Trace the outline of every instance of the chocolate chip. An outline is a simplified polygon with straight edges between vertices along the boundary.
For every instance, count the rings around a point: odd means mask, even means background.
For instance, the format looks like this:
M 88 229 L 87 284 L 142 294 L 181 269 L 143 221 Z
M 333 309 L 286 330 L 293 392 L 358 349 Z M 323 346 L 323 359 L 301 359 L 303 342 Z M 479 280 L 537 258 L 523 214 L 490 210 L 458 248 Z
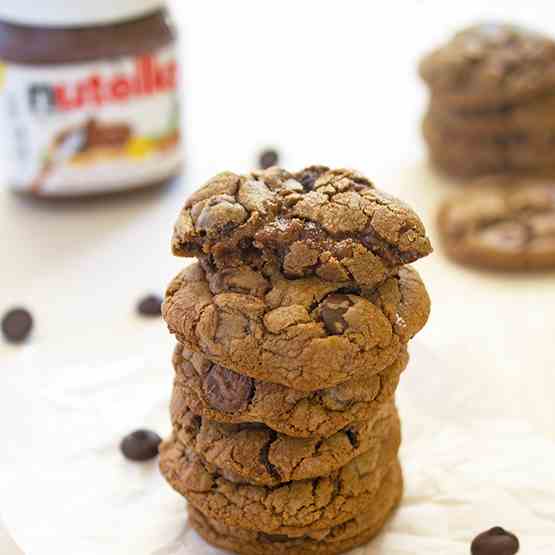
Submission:
M 500 527 L 495 527 L 482 533 L 475 538 L 471 546 L 471 551 L 472 555 L 514 555 L 518 552 L 520 547 L 518 538 L 513 534 Z
M 357 432 L 351 429 L 347 429 L 345 432 L 353 448 L 357 450 L 360 445 L 360 444 Z
M 299 180 L 305 191 L 310 191 L 314 189 L 314 185 L 317 180 L 320 176 L 320 172 L 308 170 L 307 168 L 300 177 Z
M 286 535 L 268 534 L 260 532 L 258 535 L 261 541 L 261 542 L 276 543 L 283 543 L 290 542 L 291 538 Z
M 281 476 L 279 472 L 275 466 L 270 462 L 269 457 L 269 453 L 272 445 L 276 440 L 278 436 L 276 431 L 270 430 L 269 436 L 269 440 L 267 442 L 262 448 L 259 454 L 259 460 L 261 464 L 265 466 L 266 469 L 270 476 L 277 480 L 281 480 Z
M 274 149 L 266 149 L 260 153 L 259 160 L 259 167 L 264 170 L 278 165 L 279 161 L 279 153 Z
M 149 295 L 140 300 L 137 306 L 137 310 L 140 315 L 148 317 L 156 317 L 161 315 L 162 300 L 159 296 L 155 295 Z
M 352 305 L 352 302 L 348 295 L 334 294 L 328 295 L 321 305 L 320 310 L 320 315 L 329 334 L 334 335 L 340 335 L 348 328 L 348 324 L 343 317 L 343 316 Z
M 218 365 L 213 365 L 209 371 L 203 383 L 203 390 L 208 402 L 213 408 L 229 413 L 246 409 L 250 401 L 254 391 L 253 379 L 231 371 Z
M 30 334 L 33 327 L 33 319 L 31 314 L 25 308 L 15 308 L 6 313 L 2 320 L 2 333 L 7 341 L 13 343 L 20 343 L 26 340 Z
M 225 194 L 221 194 L 211 198 L 204 204 L 199 208 L 199 212 L 193 214 L 195 229 L 200 233 L 214 233 L 218 232 L 224 234 L 245 222 L 248 218 L 247 210 L 243 206 L 237 202 L 233 196 Z
M 120 447 L 123 454 L 129 460 L 141 462 L 147 461 L 154 458 L 158 455 L 158 449 L 161 442 L 162 441 L 159 435 L 154 432 L 147 430 L 137 430 L 126 436 L 122 441 Z

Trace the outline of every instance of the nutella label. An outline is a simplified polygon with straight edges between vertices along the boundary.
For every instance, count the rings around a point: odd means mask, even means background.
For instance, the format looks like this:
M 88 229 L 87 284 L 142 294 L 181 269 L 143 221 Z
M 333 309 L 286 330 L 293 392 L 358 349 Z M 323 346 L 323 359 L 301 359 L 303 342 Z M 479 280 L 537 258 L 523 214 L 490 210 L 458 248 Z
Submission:
M 1 132 L 4 142 L 3 155 L 7 159 L 9 183 L 16 189 L 42 195 L 75 195 L 132 188 L 163 180 L 176 173 L 181 161 L 178 85 L 178 70 L 174 48 L 169 48 L 151 54 L 87 64 L 51 66 L 0 65 L 0 113 L 4 116 Z

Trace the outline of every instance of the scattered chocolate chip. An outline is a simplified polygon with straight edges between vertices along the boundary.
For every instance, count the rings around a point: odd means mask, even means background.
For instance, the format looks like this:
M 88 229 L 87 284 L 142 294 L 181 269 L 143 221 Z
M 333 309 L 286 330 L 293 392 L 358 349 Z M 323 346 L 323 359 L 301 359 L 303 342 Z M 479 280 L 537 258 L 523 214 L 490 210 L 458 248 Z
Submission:
M 33 327 L 33 319 L 31 314 L 25 308 L 15 308 L 5 314 L 2 320 L 2 333 L 7 341 L 13 343 L 20 343 L 26 340 L 30 334 Z
M 121 442 L 120 447 L 123 454 L 127 459 L 134 461 L 143 462 L 155 458 L 158 454 L 158 449 L 161 442 L 162 441 L 159 435 L 154 432 L 147 430 L 138 430 L 126 436 Z
M 500 527 L 495 527 L 478 535 L 473 541 L 471 547 L 471 551 L 472 555 L 514 555 L 518 552 L 520 547 L 518 538 L 513 534 Z
M 251 399 L 254 389 L 253 380 L 246 376 L 231 371 L 219 365 L 213 365 L 209 371 L 203 383 L 203 390 L 209 404 L 216 409 L 230 413 L 243 410 L 247 407 Z
M 162 300 L 159 296 L 155 295 L 150 295 L 145 297 L 138 303 L 137 308 L 138 313 L 143 316 L 150 317 L 155 317 L 161 315 Z
M 264 170 L 278 165 L 279 161 L 279 153 L 274 149 L 267 149 L 262 151 L 259 157 L 259 167 Z
M 352 305 L 352 302 L 348 295 L 334 294 L 329 295 L 322 303 L 320 309 L 320 315 L 328 332 L 333 335 L 340 335 L 348 328 L 348 324 L 343 317 L 343 316 Z

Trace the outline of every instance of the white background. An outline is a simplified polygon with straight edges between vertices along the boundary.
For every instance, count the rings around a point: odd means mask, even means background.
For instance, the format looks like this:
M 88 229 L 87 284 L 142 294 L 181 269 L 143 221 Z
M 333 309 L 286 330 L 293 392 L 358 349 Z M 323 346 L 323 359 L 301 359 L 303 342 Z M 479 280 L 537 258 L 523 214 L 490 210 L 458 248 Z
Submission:
M 428 170 L 418 128 L 427 96 L 416 75 L 416 60 L 429 48 L 464 24 L 485 19 L 508 19 L 555 33 L 555 8 L 547 1 L 494 1 L 484 8 L 484 1 L 392 0 L 388 2 L 283 0 L 279 2 L 178 0 L 173 3 L 183 37 L 187 152 L 187 172 L 179 185 L 166 192 L 77 204 L 38 204 L 0 192 L 0 312 L 20 303 L 30 307 L 36 318 L 36 331 L 29 345 L 20 349 L 0 344 L 0 367 L 15 373 L 27 356 L 91 363 L 129 355 L 149 337 L 157 345 L 167 343 L 168 360 L 172 346 L 160 323 L 144 322 L 133 315 L 134 302 L 146 291 L 160 291 L 184 262 L 170 258 L 169 249 L 170 228 L 186 193 L 223 168 L 241 171 L 253 166 L 258 147 L 274 143 L 283 154 L 283 164 L 294 169 L 313 163 L 355 167 L 368 174 L 377 184 L 411 203 L 422 214 L 434 238 L 433 214 L 439 199 L 452 185 Z M 555 274 L 510 277 L 465 270 L 448 263 L 437 248 L 437 253 L 418 264 L 433 299 L 433 314 L 428 328 L 419 336 L 419 342 L 445 363 L 445 374 L 420 372 L 420 383 L 429 382 L 441 405 L 441 388 L 482 391 L 461 408 L 471 417 L 517 418 L 530 425 L 538 436 L 555 442 L 554 347 Z M 18 551 L 3 545 L 0 534 L 0 553 L 10 555 Z M 32 504 L 29 491 L 21 493 Z M 2 412 L 2 420 L 9 421 L 10 415 Z M 0 516 L 5 511 L 0 498 Z

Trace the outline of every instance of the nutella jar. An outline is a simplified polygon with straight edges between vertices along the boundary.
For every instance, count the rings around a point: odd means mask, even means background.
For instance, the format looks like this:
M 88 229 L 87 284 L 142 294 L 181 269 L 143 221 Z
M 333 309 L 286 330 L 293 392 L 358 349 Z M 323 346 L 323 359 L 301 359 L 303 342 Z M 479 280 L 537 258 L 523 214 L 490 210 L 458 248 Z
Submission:
M 181 145 L 176 37 L 163 2 L 159 0 L 0 0 L 0 134 L 2 138 L 0 158 L 7 160 L 8 185 L 16 191 L 41 196 L 76 196 L 127 190 L 162 184 L 176 176 L 181 166 Z

